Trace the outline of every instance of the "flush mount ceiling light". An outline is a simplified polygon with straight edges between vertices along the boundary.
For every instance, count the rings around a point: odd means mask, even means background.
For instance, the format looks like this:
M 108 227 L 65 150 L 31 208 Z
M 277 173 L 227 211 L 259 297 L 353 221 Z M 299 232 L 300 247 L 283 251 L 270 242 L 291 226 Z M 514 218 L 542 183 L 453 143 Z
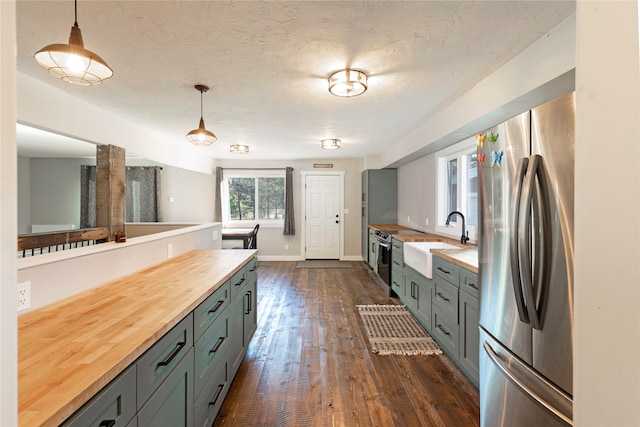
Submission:
M 200 91 L 201 95 L 201 116 L 198 128 L 189 132 L 186 136 L 188 141 L 195 145 L 204 146 L 208 146 L 212 144 L 217 140 L 216 136 L 205 128 L 202 111 L 203 111 L 203 93 L 208 91 L 209 87 L 205 85 L 199 84 L 194 86 L 196 90 Z
M 101 84 L 102 81 L 112 77 L 113 71 L 100 56 L 84 48 L 82 36 L 77 20 L 77 0 L 74 1 L 75 9 L 75 18 L 74 25 L 72 26 L 68 44 L 52 44 L 47 46 L 36 52 L 34 56 L 39 66 L 45 69 L 53 76 L 73 85 L 80 86 L 93 86 Z
M 346 69 L 333 73 L 329 78 L 329 91 L 334 95 L 344 97 L 351 97 L 359 95 L 365 92 L 368 88 L 367 77 L 365 73 L 358 70 Z
M 249 153 L 249 146 L 240 144 L 232 144 L 234 145 L 230 145 L 230 152 L 238 154 L 245 154 Z
M 341 145 L 340 146 L 341 141 L 338 139 L 326 139 L 321 141 L 321 145 L 322 149 L 339 149 Z

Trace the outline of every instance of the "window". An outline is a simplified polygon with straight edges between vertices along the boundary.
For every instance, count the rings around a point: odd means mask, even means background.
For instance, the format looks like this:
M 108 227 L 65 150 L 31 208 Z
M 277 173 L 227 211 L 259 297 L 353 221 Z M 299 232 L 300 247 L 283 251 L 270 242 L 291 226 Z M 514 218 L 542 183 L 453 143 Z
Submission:
M 465 217 L 466 229 L 469 233 L 470 238 L 477 239 L 478 213 L 477 199 L 478 185 L 477 154 L 474 139 L 469 139 L 446 150 L 442 151 L 438 157 L 438 218 L 437 231 L 458 238 L 461 234 L 462 223 L 461 218 L 457 215 L 451 217 L 449 228 L 445 225 L 448 214 L 453 211 L 460 211 Z
M 283 225 L 284 215 L 285 189 L 285 182 L 284 171 L 241 171 L 225 170 L 223 184 L 223 210 L 224 222 L 237 226 L 253 224 L 257 222 L 262 224 Z

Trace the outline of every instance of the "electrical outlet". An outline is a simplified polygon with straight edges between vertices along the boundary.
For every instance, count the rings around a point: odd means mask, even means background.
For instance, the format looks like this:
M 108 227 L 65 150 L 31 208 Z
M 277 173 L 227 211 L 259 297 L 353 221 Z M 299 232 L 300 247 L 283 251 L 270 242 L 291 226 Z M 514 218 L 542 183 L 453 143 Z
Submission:
M 214 241 L 218 240 L 218 232 L 217 230 L 213 230 L 212 239 Z
M 30 282 L 25 282 L 18 285 L 18 293 L 17 310 L 20 311 L 27 309 L 31 307 L 30 288 Z
M 289 245 L 287 244 L 285 244 L 284 248 L 285 250 L 289 250 Z
M 170 258 L 173 256 L 173 247 L 172 243 L 169 243 L 167 247 L 167 257 Z
M 425 225 L 428 226 L 429 226 L 429 219 L 427 216 L 425 219 Z

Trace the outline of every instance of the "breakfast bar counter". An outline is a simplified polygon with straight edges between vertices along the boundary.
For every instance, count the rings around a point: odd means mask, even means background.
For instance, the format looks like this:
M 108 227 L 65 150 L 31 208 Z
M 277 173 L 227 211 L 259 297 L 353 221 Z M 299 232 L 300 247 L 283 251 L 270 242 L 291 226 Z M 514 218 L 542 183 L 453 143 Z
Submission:
M 18 316 L 18 336 L 19 426 L 59 425 L 132 364 L 157 341 L 192 312 L 200 304 L 254 258 L 257 250 L 194 250 L 141 271 L 110 282 L 61 301 Z

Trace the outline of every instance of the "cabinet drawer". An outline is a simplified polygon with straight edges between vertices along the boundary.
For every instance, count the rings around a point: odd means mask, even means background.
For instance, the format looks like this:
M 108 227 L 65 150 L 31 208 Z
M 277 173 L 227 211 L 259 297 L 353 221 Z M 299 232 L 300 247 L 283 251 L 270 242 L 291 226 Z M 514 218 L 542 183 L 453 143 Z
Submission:
M 249 281 L 250 280 L 257 277 L 258 262 L 257 257 L 254 257 L 249 261 L 245 267 L 247 271 Z
M 392 253 L 396 253 L 401 254 L 403 253 L 403 242 L 397 239 L 393 239 L 392 237 Z
M 242 292 L 243 287 L 247 282 L 248 276 L 247 278 L 247 274 L 246 265 L 239 270 L 239 271 L 234 274 L 230 280 L 230 294 L 232 299 L 237 295 Z
M 137 386 L 137 406 L 139 410 L 159 386 L 177 365 L 193 345 L 193 316 L 191 313 L 186 317 L 140 357 L 136 364 Z
M 402 253 L 398 253 L 394 250 L 392 250 L 392 261 L 391 265 L 392 269 L 396 269 L 400 270 L 404 267 L 403 260 L 403 255 Z
M 461 268 L 460 271 L 460 289 L 477 298 L 479 298 L 479 283 L 477 274 L 468 270 Z
M 438 276 L 448 281 L 456 286 L 460 285 L 459 284 L 459 272 L 460 268 L 456 265 L 441 258 L 436 256 L 432 257 L 433 265 L 433 273 Z
M 195 344 L 195 358 L 194 373 L 195 395 L 197 397 L 215 369 L 222 359 L 229 345 L 229 336 L 228 319 L 227 315 L 220 316 Z
M 198 339 L 204 332 L 218 317 L 224 310 L 229 303 L 230 299 L 230 281 L 227 281 L 194 310 L 194 339 Z
M 228 357 L 226 352 L 205 386 L 201 395 L 196 400 L 194 407 L 194 426 L 201 427 L 208 427 L 212 426 L 216 416 L 222 404 L 230 386 L 230 381 Z
M 433 319 L 431 332 L 433 336 L 437 341 L 450 355 L 453 359 L 457 361 L 459 357 L 459 334 L 458 325 L 451 322 L 451 321 L 446 314 L 445 316 L 439 306 L 435 305 L 433 307 Z
M 434 293 L 433 300 L 434 304 L 440 307 L 441 311 L 450 318 L 450 320 L 456 324 L 458 323 L 458 288 L 450 283 L 443 280 L 438 277 L 434 281 Z
M 126 371 L 122 373 L 67 420 L 61 425 L 65 427 L 97 427 L 102 426 L 125 427 L 134 417 L 136 413 L 135 397 L 136 383 L 136 372 L 135 365 L 131 365 Z
M 191 427 L 193 423 L 194 398 L 193 379 L 193 350 L 192 347 L 162 383 L 143 406 L 138 414 L 138 425 L 143 426 Z
M 397 272 L 397 270 L 392 270 L 391 279 L 391 286 L 395 293 L 396 292 L 399 296 L 403 293 L 403 289 L 404 281 L 403 274 Z

